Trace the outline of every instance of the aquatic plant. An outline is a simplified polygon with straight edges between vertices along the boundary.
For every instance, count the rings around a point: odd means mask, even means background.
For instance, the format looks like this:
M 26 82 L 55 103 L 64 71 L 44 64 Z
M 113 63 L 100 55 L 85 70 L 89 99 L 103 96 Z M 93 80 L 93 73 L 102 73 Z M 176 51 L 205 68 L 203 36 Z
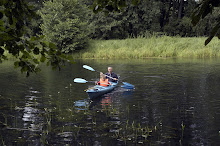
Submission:
M 182 120 L 181 126 L 181 130 L 182 134 L 181 135 L 181 139 L 179 141 L 180 145 L 182 145 L 183 137 L 184 130 L 185 128 L 185 124 L 184 126 L 183 122 Z
M 125 126 L 123 126 L 121 125 L 119 129 L 115 132 L 115 136 L 114 137 L 121 140 L 125 142 L 125 144 L 128 143 L 138 143 L 140 144 L 149 142 L 149 140 L 148 138 L 152 136 L 153 132 L 153 128 L 149 128 L 148 126 L 142 127 L 140 123 L 136 124 L 134 121 L 130 124 L 128 124 L 129 122 L 127 121 Z

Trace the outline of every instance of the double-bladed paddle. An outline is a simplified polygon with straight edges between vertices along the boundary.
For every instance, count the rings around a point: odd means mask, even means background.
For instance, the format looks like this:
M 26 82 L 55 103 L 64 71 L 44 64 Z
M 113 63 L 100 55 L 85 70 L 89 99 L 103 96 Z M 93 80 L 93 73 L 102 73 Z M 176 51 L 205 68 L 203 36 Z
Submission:
M 79 83 L 85 83 L 90 82 L 86 80 L 81 78 L 76 78 L 75 77 L 74 82 Z
M 126 82 L 121 82 L 125 85 L 120 86 L 127 89 L 134 89 L 134 85 L 131 84 Z M 83 69 L 84 68 L 91 71 L 99 72 L 101 71 L 97 71 L 95 70 L 91 67 L 87 65 L 83 65 Z M 106 76 L 110 78 L 115 79 L 109 76 L 105 75 Z M 119 79 L 118 81 L 120 81 Z

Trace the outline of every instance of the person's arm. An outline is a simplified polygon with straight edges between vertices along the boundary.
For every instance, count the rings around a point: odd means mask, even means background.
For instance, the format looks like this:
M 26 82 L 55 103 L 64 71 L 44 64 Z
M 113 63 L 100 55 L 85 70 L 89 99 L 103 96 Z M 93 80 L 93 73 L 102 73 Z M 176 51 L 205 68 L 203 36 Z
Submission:
M 118 76 L 114 73 L 113 74 L 113 78 L 114 80 L 118 80 Z
M 116 75 L 115 73 L 115 78 L 118 79 L 117 73 Z

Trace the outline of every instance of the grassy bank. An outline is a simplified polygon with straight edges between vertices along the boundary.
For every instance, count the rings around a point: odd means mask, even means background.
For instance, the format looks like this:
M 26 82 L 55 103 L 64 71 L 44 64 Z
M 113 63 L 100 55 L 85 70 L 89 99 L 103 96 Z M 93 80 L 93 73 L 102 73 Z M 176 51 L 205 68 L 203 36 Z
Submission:
M 204 46 L 204 43 L 207 38 L 203 37 L 193 37 L 189 38 L 173 37 L 165 36 L 159 37 L 151 36 L 153 37 L 143 38 L 128 39 L 120 40 L 91 40 L 89 44 L 89 48 L 85 50 L 82 50 L 72 55 L 75 58 L 102 58 L 106 59 L 115 58 L 138 58 L 159 57 L 180 57 L 201 58 L 220 57 L 220 41 L 218 38 L 214 38 L 207 46 Z

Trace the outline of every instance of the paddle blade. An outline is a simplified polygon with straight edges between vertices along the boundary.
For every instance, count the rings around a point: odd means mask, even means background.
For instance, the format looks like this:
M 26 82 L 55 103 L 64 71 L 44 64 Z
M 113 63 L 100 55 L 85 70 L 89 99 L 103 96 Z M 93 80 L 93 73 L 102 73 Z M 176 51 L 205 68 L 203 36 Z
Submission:
M 121 82 L 125 85 L 121 86 L 122 87 L 128 89 L 134 89 L 134 85 L 131 84 L 126 82 Z
M 122 82 L 124 85 L 129 86 L 133 86 L 133 87 L 135 86 L 131 84 L 126 82 Z
M 84 79 L 80 78 L 76 78 L 75 77 L 74 82 L 79 83 L 86 83 L 89 82 Z
M 123 85 L 120 87 L 127 89 L 134 89 L 134 87 L 133 86 L 129 86 Z
M 95 71 L 93 68 L 87 65 L 83 65 L 83 68 L 87 69 L 91 71 Z

